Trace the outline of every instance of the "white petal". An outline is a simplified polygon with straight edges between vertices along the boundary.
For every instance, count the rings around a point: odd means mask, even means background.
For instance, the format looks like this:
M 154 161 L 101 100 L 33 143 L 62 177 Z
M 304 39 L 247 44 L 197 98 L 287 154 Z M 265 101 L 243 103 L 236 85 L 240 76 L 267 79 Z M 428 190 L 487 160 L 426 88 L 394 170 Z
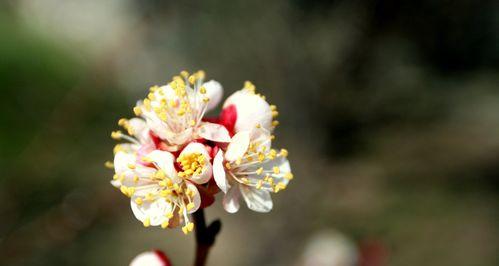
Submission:
M 241 195 L 239 189 L 239 185 L 233 185 L 224 196 L 223 201 L 223 206 L 226 211 L 230 213 L 236 213 L 239 209 L 240 208 L 239 199 Z
M 286 174 L 291 172 L 289 161 L 284 157 L 279 156 L 273 160 L 271 160 L 262 164 L 256 164 L 251 167 L 247 168 L 246 172 L 247 171 L 252 172 L 250 171 L 255 171 L 262 166 L 263 169 L 272 171 L 274 167 L 279 167 L 279 174 L 272 173 L 271 176 L 276 184 L 279 183 L 283 183 L 284 185 L 288 185 L 289 181 L 288 179 L 284 177 Z M 253 174 L 248 176 L 249 180 L 262 179 L 262 175 Z M 274 190 L 265 182 L 262 188 L 272 191 Z
M 185 154 L 195 153 L 199 153 L 203 154 L 206 158 L 208 160 L 212 159 L 211 158 L 208 153 L 205 146 L 204 145 L 200 143 L 192 142 L 193 143 L 189 143 L 182 151 L 179 156 L 181 156 Z
M 218 187 L 226 194 L 229 187 L 226 177 L 225 172 L 225 170 L 223 164 L 224 159 L 222 150 L 219 150 L 214 159 L 213 164 L 213 173 L 214 179 Z
M 225 156 L 226 160 L 230 161 L 234 161 L 243 156 L 247 150 L 249 146 L 250 136 L 248 131 L 243 131 L 234 135 L 230 143 L 227 148 L 227 150 Z
M 168 265 L 157 253 L 153 251 L 148 251 L 150 252 L 144 252 L 135 257 L 130 264 L 130 266 L 164 266 Z
M 114 161 L 115 173 L 119 176 L 121 181 L 113 180 L 112 184 L 117 187 L 122 185 L 129 186 L 135 186 L 144 185 L 148 181 L 141 180 L 137 182 L 133 180 L 135 176 L 148 178 L 150 175 L 156 171 L 154 168 L 147 167 L 136 163 L 136 156 L 132 154 L 123 152 L 118 152 L 115 156 Z M 132 165 L 136 167 L 133 169 L 129 168 Z
M 153 152 L 149 153 L 146 157 L 154 162 L 160 169 L 164 171 L 167 177 L 171 178 L 174 182 L 178 181 L 177 173 L 174 166 L 174 157 L 170 152 L 158 150 L 154 150 Z
M 193 200 L 194 206 L 194 208 L 187 212 L 189 213 L 193 213 L 198 210 L 201 204 L 201 198 L 198 190 L 196 186 L 195 185 L 188 182 L 186 182 L 187 187 L 194 192 Z
M 202 85 L 206 88 L 206 96 L 210 99 L 208 103 L 207 110 L 207 111 L 211 110 L 216 107 L 221 100 L 222 98 L 223 93 L 223 89 L 220 83 L 214 80 L 211 80 L 207 82 Z
M 259 96 L 255 94 L 243 89 L 232 94 L 224 103 L 223 108 L 225 108 L 231 105 L 234 105 L 236 109 L 237 115 L 235 126 L 235 132 L 238 132 L 247 130 L 252 131 L 258 125 L 269 131 L 273 130 L 271 129 L 272 118 L 272 112 L 268 103 L 263 99 Z
M 151 226 L 157 226 L 168 220 L 168 218 L 166 218 L 166 214 L 171 212 L 173 207 L 172 207 L 171 203 L 166 202 L 165 198 L 158 198 L 152 202 L 144 200 L 142 204 L 138 205 L 135 200 L 138 196 L 134 195 L 131 200 L 131 207 L 133 212 L 135 216 L 139 221 L 143 222 L 148 218 Z
M 147 125 L 146 121 L 140 118 L 133 118 L 128 121 L 129 127 L 131 131 L 133 136 L 137 138 L 141 144 L 148 144 L 152 142 Z
M 240 185 L 240 191 L 249 209 L 258 212 L 266 213 L 271 211 L 273 204 L 272 200 L 270 196 L 270 192 L 242 185 Z
M 217 142 L 230 142 L 231 139 L 228 130 L 223 126 L 218 124 L 206 122 L 203 122 L 198 129 L 198 134 L 205 139 Z
M 119 152 L 115 154 L 114 161 L 114 166 L 116 174 L 120 175 L 124 173 L 129 170 L 129 169 L 128 165 L 133 164 L 135 164 L 136 160 L 136 156 L 130 153 L 120 152 Z
M 188 179 L 190 180 L 197 184 L 204 184 L 208 182 L 211 179 L 212 175 L 212 166 L 210 162 L 208 161 L 206 161 L 204 167 L 204 168 L 200 175 L 193 175 Z

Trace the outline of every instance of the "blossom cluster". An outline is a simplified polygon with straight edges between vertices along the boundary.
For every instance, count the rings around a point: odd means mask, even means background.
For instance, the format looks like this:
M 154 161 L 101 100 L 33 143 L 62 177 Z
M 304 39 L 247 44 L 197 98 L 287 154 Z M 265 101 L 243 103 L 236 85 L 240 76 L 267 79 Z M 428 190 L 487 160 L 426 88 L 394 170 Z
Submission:
M 226 99 L 218 116 L 205 119 L 205 114 L 216 107 L 222 98 L 223 89 L 219 82 L 212 80 L 205 82 L 205 74 L 202 70 L 191 74 L 183 70 L 179 75 L 174 77 L 167 85 L 151 87 L 146 98 L 138 102 L 133 109 L 136 116 L 130 119 L 121 118 L 117 124 L 124 129 L 112 132 L 112 138 L 123 141 L 114 147 L 114 161 L 105 164 L 116 171 L 110 183 L 131 199 L 131 208 L 136 218 L 142 222 L 144 226 L 160 226 L 165 229 L 180 226 L 187 235 L 194 227 L 189 215 L 200 209 L 211 205 L 214 201 L 214 195 L 221 191 L 224 195 L 222 205 L 227 212 L 234 213 L 240 209 L 240 198 L 244 201 L 249 209 L 259 212 L 269 212 L 273 206 L 270 194 L 284 190 L 293 177 L 287 157 L 288 152 L 284 149 L 272 149 L 273 132 L 278 123 L 275 119 L 278 114 L 275 106 L 268 103 L 264 96 L 255 92 L 255 86 L 247 80 L 243 88 Z

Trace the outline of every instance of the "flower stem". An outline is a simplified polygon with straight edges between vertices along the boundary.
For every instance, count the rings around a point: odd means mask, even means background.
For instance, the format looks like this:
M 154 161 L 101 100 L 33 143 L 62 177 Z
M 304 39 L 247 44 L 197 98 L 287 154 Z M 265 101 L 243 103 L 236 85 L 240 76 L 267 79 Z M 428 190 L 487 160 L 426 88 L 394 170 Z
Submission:
M 210 249 L 214 245 L 215 239 L 221 228 L 221 224 L 220 220 L 216 220 L 207 227 L 203 208 L 193 213 L 193 217 L 195 225 L 196 250 L 194 266 L 205 266 Z

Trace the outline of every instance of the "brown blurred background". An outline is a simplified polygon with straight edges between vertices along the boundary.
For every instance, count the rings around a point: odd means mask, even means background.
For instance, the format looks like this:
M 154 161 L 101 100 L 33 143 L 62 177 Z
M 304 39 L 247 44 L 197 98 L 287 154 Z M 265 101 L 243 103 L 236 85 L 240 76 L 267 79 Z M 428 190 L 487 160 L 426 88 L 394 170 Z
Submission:
M 360 265 L 499 265 L 499 6 L 497 1 L 381 1 L 229 0 L 207 1 L 113 0 L 3 0 L 0 8 L 0 265 L 126 265 L 138 252 L 159 247 L 170 256 L 175 265 L 190 265 L 193 256 L 194 238 L 177 230 L 145 229 L 132 215 L 128 200 L 108 183 L 113 173 L 103 167 L 103 162 L 112 158 L 113 141 L 108 137 L 118 118 L 131 116 L 135 100 L 145 97 L 148 86 L 167 82 L 178 71 L 202 69 L 224 85 L 226 96 L 240 88 L 245 80 L 250 80 L 281 110 L 275 145 L 289 150 L 295 178 L 287 190 L 274 196 L 274 210 L 269 214 L 254 213 L 244 208 L 235 215 L 224 213 L 219 201 L 207 211 L 209 219 L 222 218 L 223 227 L 209 261 L 211 265 L 305 265 L 307 251 L 320 233 L 335 230 L 354 244 Z

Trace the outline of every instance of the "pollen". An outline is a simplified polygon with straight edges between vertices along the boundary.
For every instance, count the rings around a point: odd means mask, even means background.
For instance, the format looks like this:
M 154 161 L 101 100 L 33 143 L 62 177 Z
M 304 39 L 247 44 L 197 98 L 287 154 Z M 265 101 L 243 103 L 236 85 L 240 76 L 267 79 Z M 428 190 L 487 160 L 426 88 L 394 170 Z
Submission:
M 113 131 L 111 134 L 111 138 L 116 139 L 114 140 L 118 140 L 120 139 L 122 135 L 121 131 L 117 130 L 118 131 Z
M 104 163 L 105 167 L 110 169 L 114 168 L 114 166 L 113 162 L 109 161 L 107 161 Z
M 149 227 L 150 225 L 150 219 L 148 216 L 143 222 L 144 227 Z
M 164 230 L 165 229 L 168 227 L 169 223 L 169 221 L 166 221 L 162 223 L 161 226 Z
M 142 111 L 140 107 L 139 106 L 135 106 L 133 109 L 133 113 L 134 112 L 136 116 L 140 116 L 142 113 Z
M 193 202 L 192 202 L 188 204 L 187 205 L 186 207 L 188 211 L 192 210 L 195 206 Z
M 280 172 L 280 171 L 279 167 L 275 166 L 274 168 L 273 166 L 273 173 L 275 174 L 279 174 Z
M 199 153 L 189 153 L 191 154 L 186 154 L 181 156 L 177 158 L 177 161 L 180 165 L 182 169 L 183 170 L 179 172 L 179 176 L 186 178 L 196 175 L 196 176 L 201 174 L 204 169 L 204 166 L 206 162 L 205 156 L 203 154 Z
M 135 199 L 135 203 L 140 206 L 141 205 L 143 204 L 143 199 L 140 197 L 138 197 Z
M 293 179 L 293 174 L 290 172 L 284 174 L 284 178 L 285 178 L 289 180 Z

